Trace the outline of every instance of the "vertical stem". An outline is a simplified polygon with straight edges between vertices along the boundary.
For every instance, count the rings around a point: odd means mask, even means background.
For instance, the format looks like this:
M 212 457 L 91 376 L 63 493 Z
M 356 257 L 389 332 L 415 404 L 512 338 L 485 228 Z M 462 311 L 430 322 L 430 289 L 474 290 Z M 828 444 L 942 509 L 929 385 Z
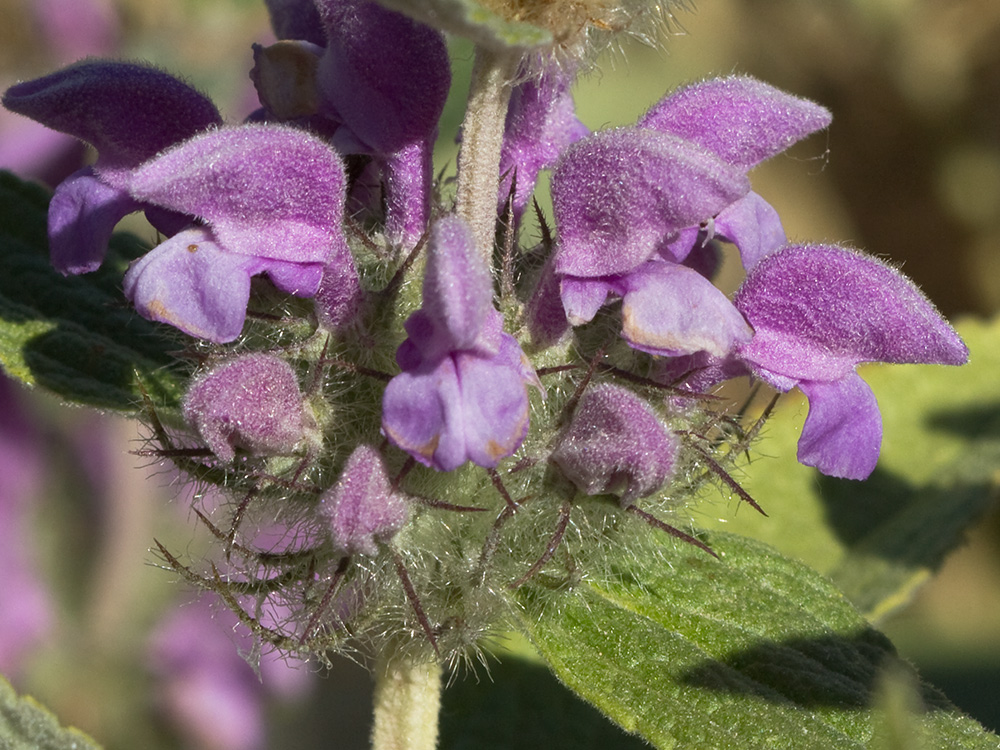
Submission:
M 372 735 L 372 750 L 435 750 L 438 737 L 438 722 L 442 685 L 442 667 L 438 661 L 417 661 L 395 654 L 391 657 L 380 655 L 375 671 L 374 720 Z
M 462 127 L 462 142 L 459 157 L 459 168 L 456 210 L 471 225 L 474 238 L 488 262 L 492 261 L 496 222 L 500 158 L 507 111 L 514 77 L 521 57 L 513 51 L 494 51 L 477 47 L 466 114 Z

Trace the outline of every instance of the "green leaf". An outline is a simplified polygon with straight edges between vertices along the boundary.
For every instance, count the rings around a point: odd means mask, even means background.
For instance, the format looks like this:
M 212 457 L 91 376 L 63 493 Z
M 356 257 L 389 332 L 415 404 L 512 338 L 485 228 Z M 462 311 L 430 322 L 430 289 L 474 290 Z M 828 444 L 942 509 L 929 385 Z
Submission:
M 121 276 L 127 263 L 146 249 L 132 236 L 121 234 L 114 236 L 106 262 L 99 271 L 82 276 L 65 278 L 53 270 L 48 260 L 46 221 L 48 196 L 42 188 L 19 180 L 9 173 L 0 173 L 0 364 L 8 374 L 28 384 L 44 388 L 69 402 L 131 412 L 136 411 L 141 403 L 140 383 L 160 407 L 176 407 L 183 389 L 172 352 L 183 347 L 181 340 L 165 332 L 165 327 L 145 321 L 129 309 L 121 290 Z
M 508 750 L 512 748 L 544 748 L 550 750 L 641 750 L 646 744 L 622 732 L 591 706 L 583 702 L 558 682 L 542 662 L 507 656 L 498 664 L 488 664 L 488 673 L 476 679 L 467 678 L 450 687 L 444 694 L 439 747 L 443 750 Z
M 7 680 L 0 676 L 0 746 L 6 750 L 99 750 L 99 745 L 84 733 L 74 728 L 66 729 L 60 726 L 59 722 L 49 711 L 29 697 L 19 697 Z
M 555 606 L 539 582 L 519 590 L 521 625 L 560 680 L 622 726 L 661 748 L 864 748 L 879 734 L 881 714 L 873 708 L 873 693 L 882 667 L 895 662 L 894 648 L 884 636 L 873 629 L 824 577 L 754 541 L 732 535 L 714 534 L 708 540 L 721 559 L 716 561 L 697 549 L 672 540 L 658 540 L 651 554 L 634 557 L 619 569 L 616 581 L 579 583 L 576 593 Z M 918 732 L 933 741 L 931 747 L 997 748 L 998 739 L 950 706 L 938 692 L 924 687 L 922 713 L 913 718 Z
M 468 38 L 478 45 L 497 50 L 508 48 L 526 49 L 551 44 L 553 40 L 550 32 L 546 29 L 526 23 L 506 20 L 473 0 L 379 0 L 381 4 L 440 30 Z
M 871 366 L 860 371 L 878 396 L 884 424 L 884 442 L 878 468 L 866 483 L 831 479 L 796 463 L 796 444 L 807 407 L 797 392 L 784 397 L 756 447 L 757 458 L 738 479 L 768 514 L 766 518 L 743 510 L 711 525 L 757 538 L 827 574 L 870 619 L 878 619 L 909 601 L 917 587 L 930 576 L 947 554 L 962 542 L 963 531 L 990 507 L 995 496 L 1000 459 L 1000 355 L 1000 322 L 986 323 L 969 320 L 957 326 L 972 351 L 971 363 L 962 367 L 924 366 Z

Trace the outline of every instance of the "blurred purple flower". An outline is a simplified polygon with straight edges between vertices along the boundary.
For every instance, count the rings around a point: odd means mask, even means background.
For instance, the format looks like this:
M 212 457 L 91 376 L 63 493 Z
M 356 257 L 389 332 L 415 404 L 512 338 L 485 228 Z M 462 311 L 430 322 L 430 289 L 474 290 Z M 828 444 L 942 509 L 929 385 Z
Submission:
M 207 750 L 253 750 L 266 747 L 265 700 L 268 696 L 295 697 L 301 693 L 310 674 L 303 665 L 293 664 L 275 652 L 261 656 L 259 676 L 241 654 L 250 654 L 253 644 L 252 637 L 228 608 L 213 608 L 206 597 L 202 596 L 187 606 L 176 608 L 159 626 L 151 638 L 149 650 L 150 668 L 158 682 L 158 700 L 162 711 L 189 744 Z
M 0 673 L 15 678 L 22 669 L 24 661 L 46 636 L 53 625 L 54 613 L 48 590 L 41 579 L 30 544 L 31 534 L 28 526 L 32 505 L 41 489 L 43 450 L 41 436 L 24 409 L 16 386 L 0 372 L 0 575 L 4 584 L 0 587 Z
M 403 371 L 389 382 L 383 397 L 382 431 L 391 441 L 424 464 L 448 472 L 469 461 L 485 467 L 495 467 L 501 459 L 512 454 L 523 441 L 529 424 L 526 384 L 538 381 L 515 339 L 502 331 L 502 320 L 492 303 L 492 277 L 476 247 L 468 226 L 460 217 L 448 216 L 434 224 L 428 246 L 429 255 L 423 286 L 423 306 L 404 323 L 409 338 L 397 350 L 397 361 Z

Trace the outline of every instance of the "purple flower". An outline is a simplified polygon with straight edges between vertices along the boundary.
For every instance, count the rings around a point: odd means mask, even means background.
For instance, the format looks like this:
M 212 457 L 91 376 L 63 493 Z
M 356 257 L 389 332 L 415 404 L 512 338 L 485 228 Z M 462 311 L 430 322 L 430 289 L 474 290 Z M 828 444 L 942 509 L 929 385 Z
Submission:
M 129 213 L 147 208 L 127 193 L 132 170 L 165 149 L 222 121 L 212 101 L 181 81 L 157 69 L 139 64 L 89 59 L 43 77 L 12 86 L 3 96 L 3 106 L 46 126 L 88 142 L 99 151 L 95 165 L 78 170 L 57 187 L 49 209 L 49 237 L 53 265 L 64 274 L 77 274 L 95 270 L 103 259 L 112 230 L 119 220 Z M 186 223 L 154 211 L 147 216 L 158 229 L 170 235 Z
M 319 439 L 313 418 L 305 405 L 294 370 L 283 360 L 267 354 L 250 354 L 231 359 L 213 367 L 194 379 L 184 399 L 183 410 L 185 419 L 198 433 L 215 455 L 222 461 L 232 462 L 237 448 L 244 449 L 252 455 L 280 455 L 293 453 L 303 444 L 316 443 Z
M 346 186 L 341 158 L 318 138 L 296 129 L 273 125 L 247 125 L 208 132 L 182 143 L 134 170 L 128 189 L 138 201 L 198 217 L 202 222 L 167 240 L 130 268 L 124 280 L 125 292 L 144 316 L 172 324 L 190 334 L 218 342 L 234 340 L 242 330 L 252 275 L 264 272 L 280 290 L 305 297 L 316 295 L 326 274 L 337 278 L 343 295 L 354 300 L 360 293 L 356 271 L 340 227 Z M 351 306 L 347 304 L 341 318 L 346 318 Z
M 555 163 L 562 151 L 571 144 L 587 135 L 589 131 L 576 117 L 570 87 L 575 76 L 559 65 L 551 64 L 542 72 L 517 85 L 512 92 L 505 127 L 500 166 L 501 179 L 498 198 L 498 212 L 502 214 L 510 194 L 512 183 L 516 176 L 516 192 L 513 198 L 514 220 L 519 220 L 533 191 L 539 172 Z
M 620 494 L 622 506 L 630 505 L 635 499 L 655 493 L 673 473 L 679 441 L 662 423 L 647 404 L 629 390 L 610 384 L 601 384 L 588 389 L 583 395 L 566 430 L 550 457 L 577 487 L 588 495 L 611 493 Z
M 447 472 L 469 461 L 490 468 L 520 447 L 528 429 L 527 383 L 537 384 L 537 379 L 515 339 L 502 331 L 502 319 L 492 304 L 492 283 L 488 268 L 474 244 L 470 229 L 461 218 L 450 216 L 439 220 L 432 229 L 423 292 L 423 306 L 404 323 L 409 338 L 397 350 L 397 362 L 404 371 L 390 380 L 383 397 L 382 430 L 391 441 L 424 464 Z
M 798 460 L 834 477 L 865 479 L 875 467 L 881 445 L 881 421 L 875 397 L 854 369 L 863 362 L 963 364 L 969 355 L 964 343 L 913 283 L 895 270 L 870 257 L 831 245 L 790 245 L 762 259 L 750 272 L 735 298 L 735 304 L 754 328 L 753 338 L 734 353 L 754 374 L 783 392 L 797 386 L 808 396 L 810 408 L 799 443 Z
M 675 135 L 706 149 L 731 165 L 747 172 L 758 164 L 780 153 L 798 141 L 830 125 L 831 115 L 827 109 L 810 101 L 793 96 L 755 79 L 744 76 L 732 76 L 702 82 L 679 89 L 662 99 L 638 121 L 637 126 Z M 785 243 L 785 235 L 776 211 L 757 194 L 751 192 L 714 217 L 702 242 L 716 236 L 734 243 L 739 248 L 745 269 L 749 269 L 762 257 Z
M 291 1 L 268 3 L 278 37 L 302 39 L 294 49 L 286 42 L 269 49 L 256 49 L 253 77 L 268 116 L 280 119 L 294 119 L 330 135 L 340 153 L 370 155 L 379 169 L 384 195 L 385 231 L 391 242 L 411 248 L 424 233 L 429 218 L 432 181 L 432 151 L 439 119 L 450 87 L 450 65 L 444 38 L 438 31 L 367 0 L 319 0 L 314 4 Z M 319 40 L 313 21 L 325 35 Z
M 635 127 L 599 132 L 567 148 L 552 176 L 553 204 L 559 235 L 555 258 L 548 272 L 556 276 L 568 321 L 575 326 L 591 320 L 610 295 L 623 298 L 624 337 L 633 348 L 671 357 L 703 351 L 721 357 L 750 334 L 727 299 L 702 277 L 679 265 L 715 236 L 737 243 L 747 268 L 785 242 L 784 232 L 773 208 L 749 190 L 748 169 L 830 122 L 827 110 L 746 77 L 711 80 L 676 92 L 658 103 Z M 539 305 L 535 325 L 541 339 L 552 338 L 551 314 Z
M 375 555 L 378 551 L 377 542 L 387 542 L 406 522 L 409 510 L 406 497 L 393 490 L 381 456 L 373 447 L 362 445 L 353 451 L 336 483 L 324 493 L 320 500 L 320 508 L 328 523 L 334 547 L 345 554 Z

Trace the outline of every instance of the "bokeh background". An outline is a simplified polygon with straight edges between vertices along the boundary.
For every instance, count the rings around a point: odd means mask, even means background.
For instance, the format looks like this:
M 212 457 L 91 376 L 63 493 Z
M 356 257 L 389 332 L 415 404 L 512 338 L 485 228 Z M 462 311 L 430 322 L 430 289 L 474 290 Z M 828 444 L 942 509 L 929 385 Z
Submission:
M 899 263 L 949 317 L 994 316 L 1000 307 L 1000 4 L 992 0 L 701 0 L 678 10 L 653 45 L 630 39 L 608 52 L 576 88 L 579 117 L 591 128 L 629 124 L 668 90 L 686 81 L 733 72 L 750 74 L 828 106 L 835 115 L 831 129 L 762 166 L 753 174 L 754 188 L 778 208 L 790 237 L 848 243 Z M 327 675 L 300 668 L 300 677 L 265 677 L 264 687 L 226 659 L 231 643 L 198 659 L 218 658 L 231 691 L 226 703 L 201 705 L 217 726 L 197 724 L 198 712 L 171 691 L 170 670 L 182 675 L 188 693 L 208 678 L 161 646 L 165 615 L 187 596 L 148 550 L 154 537 L 179 550 L 190 549 L 194 521 L 170 473 L 124 451 L 141 445 L 141 429 L 121 420 L 65 409 L 18 388 L 3 396 L 15 405 L 0 415 L 0 433 L 20 408 L 32 424 L 41 466 L 31 484 L 32 502 L 21 505 L 24 564 L 51 594 L 36 632 L 13 657 L 0 646 L 18 685 L 112 748 L 365 747 L 370 686 L 365 670 L 343 659 Z M 262 2 L 242 0 L 0 0 L 0 86 L 39 75 L 87 54 L 148 59 L 212 94 L 227 120 L 239 120 L 256 106 L 247 74 L 252 63 L 250 43 L 270 41 Z M 882 625 L 902 652 L 961 707 L 995 730 L 1000 728 L 1000 513 L 983 517 L 962 546 L 907 608 Z M 52 180 L 80 155 L 77 148 L 1 113 L 0 164 Z M 454 44 L 455 90 L 441 126 L 440 165 L 452 162 L 472 51 L 461 42 Z M 0 624 L 16 606 L 9 583 L 0 595 Z M 0 451 L 12 452 L 26 441 L 0 438 Z

